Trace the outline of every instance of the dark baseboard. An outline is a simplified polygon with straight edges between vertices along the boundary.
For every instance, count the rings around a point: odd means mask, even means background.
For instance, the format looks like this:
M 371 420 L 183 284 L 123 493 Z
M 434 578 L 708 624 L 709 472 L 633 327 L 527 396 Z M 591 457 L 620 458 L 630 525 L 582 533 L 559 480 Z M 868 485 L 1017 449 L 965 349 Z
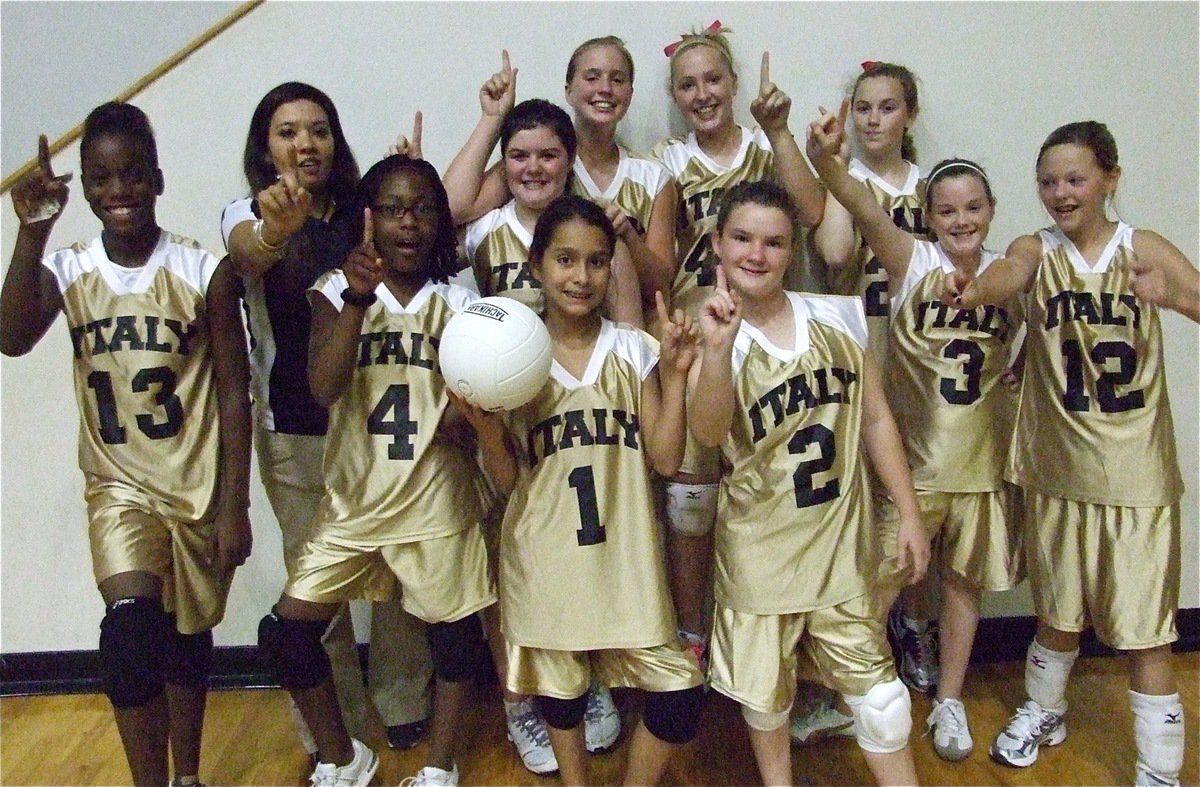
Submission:
M 12 653 L 0 655 L 0 696 L 43 694 L 94 693 L 101 691 L 97 651 L 66 651 L 53 652 Z M 980 623 L 971 657 L 972 663 L 993 663 L 1023 659 L 1029 642 L 1034 634 L 1036 622 L 1034 617 L 1003 617 L 983 619 Z M 215 689 L 273 687 L 277 685 L 259 658 L 254 646 L 217 647 L 213 654 L 213 666 L 210 686 Z M 1177 616 L 1179 639 L 1172 647 L 1175 653 L 1200 651 L 1200 608 L 1180 609 Z M 1115 651 L 1099 643 L 1089 630 L 1081 641 L 1081 655 L 1087 657 L 1117 655 Z M 483 680 L 493 679 L 487 666 L 481 666 L 480 675 Z M 359 655 L 365 665 L 368 645 L 359 644 Z

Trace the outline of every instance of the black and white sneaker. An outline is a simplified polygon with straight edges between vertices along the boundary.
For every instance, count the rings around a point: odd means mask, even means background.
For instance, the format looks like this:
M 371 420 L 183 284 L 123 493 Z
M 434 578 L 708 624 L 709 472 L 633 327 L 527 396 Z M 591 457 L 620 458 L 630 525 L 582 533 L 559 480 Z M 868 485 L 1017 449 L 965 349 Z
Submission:
M 935 693 L 940 676 L 938 660 L 938 625 L 936 620 L 922 622 L 911 619 L 904 615 L 896 604 L 888 615 L 888 632 L 898 651 L 897 670 L 903 682 L 914 691 L 930 694 Z

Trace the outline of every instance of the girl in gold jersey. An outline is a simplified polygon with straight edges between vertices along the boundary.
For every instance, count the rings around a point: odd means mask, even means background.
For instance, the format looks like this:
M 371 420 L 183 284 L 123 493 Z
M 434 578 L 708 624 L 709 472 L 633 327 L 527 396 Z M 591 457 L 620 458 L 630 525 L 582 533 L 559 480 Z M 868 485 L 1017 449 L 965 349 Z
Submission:
M 726 30 L 718 20 L 701 32 L 686 34 L 663 50 L 670 59 L 668 91 L 689 133 L 662 141 L 653 151 L 674 179 L 679 201 L 676 222 L 676 261 L 670 293 L 671 306 L 695 316 L 712 285 L 716 262 L 708 240 L 724 193 L 738 183 L 772 177 L 784 185 L 799 208 L 800 224 L 813 227 L 820 221 L 825 198 L 788 128 L 791 98 L 771 80 L 769 52 L 762 55 L 757 90 L 749 107 L 760 128 L 753 130 L 736 123 L 733 103 L 740 84 Z M 718 474 L 716 454 L 689 442 L 680 471 L 666 483 L 668 562 L 682 639 L 702 655 L 706 646 L 704 612 L 712 552 L 712 529 Z
M 446 281 L 456 265 L 455 235 L 447 200 L 436 171 L 426 162 L 395 154 L 374 165 L 363 178 L 356 193 L 356 215 L 361 215 L 361 243 L 350 252 L 340 270 L 328 271 L 308 292 L 314 315 L 307 376 L 315 399 L 330 410 L 330 437 L 324 454 L 325 493 L 296 558 L 288 566 L 288 580 L 280 599 L 259 626 L 259 647 L 300 710 L 317 743 L 320 761 L 312 776 L 312 784 L 367 785 L 379 764 L 377 754 L 347 733 L 320 638 L 341 604 L 353 598 L 387 599 L 400 585 L 404 607 L 425 622 L 436 679 L 430 745 L 415 784 L 458 784 L 454 754 L 474 651 L 484 645 L 477 612 L 495 602 L 480 526 L 483 510 L 472 454 L 449 434 L 445 383 L 437 368 L 437 342 L 447 321 L 475 298 L 471 293 Z
M 952 762 L 968 757 L 973 747 L 961 694 L 978 619 L 981 590 L 1009 590 L 1019 579 L 1018 538 L 1003 478 L 1003 460 L 1010 434 L 1011 391 L 1001 382 L 1015 327 L 1011 306 L 982 306 L 973 311 L 950 309 L 939 302 L 943 276 L 950 269 L 973 277 L 1000 258 L 983 247 L 996 204 L 987 177 L 978 165 L 963 159 L 946 160 L 932 168 L 926 195 L 927 219 L 938 242 L 921 241 L 894 224 L 868 187 L 852 176 L 839 152 L 844 142 L 845 103 L 838 118 L 827 114 L 809 127 L 808 155 L 832 194 L 849 212 L 887 274 L 892 303 L 885 385 L 892 408 L 907 425 L 903 435 L 926 526 L 937 541 L 939 570 L 930 579 L 939 583 L 942 606 L 940 616 L 940 680 L 928 723 L 936 752 Z M 884 607 L 891 607 L 900 588 L 884 574 L 880 590 Z
M 912 582 L 923 576 L 930 555 L 900 438 L 871 355 L 867 352 L 865 320 L 858 299 L 839 296 L 806 296 L 783 290 L 783 276 L 789 262 L 796 214 L 786 192 L 770 182 L 741 183 L 726 195 L 712 242 L 720 260 L 716 288 L 701 314 L 705 343 L 689 389 L 689 427 L 701 444 L 720 448 L 727 470 L 721 482 L 716 531 L 715 609 L 709 677 L 712 688 L 740 702 L 761 776 L 766 785 L 793 783 L 787 718 L 796 692 L 797 647 L 801 647 L 853 710 L 856 736 L 876 781 L 888 784 L 917 783 L 908 738 L 912 722 L 909 692 L 896 676 L 873 594 L 872 525 L 866 475 L 867 455 L 899 509 L 898 560 Z
M 670 318 L 661 295 L 656 300 L 664 330 L 660 354 L 648 334 L 603 319 L 602 310 L 616 235 L 602 208 L 581 197 L 564 196 L 551 203 L 539 220 L 531 249 L 531 267 L 545 290 L 545 321 L 552 340 L 554 363 L 549 381 L 532 401 L 503 416 L 465 407 L 480 436 L 485 466 L 498 488 L 510 497 L 503 524 L 500 571 L 507 656 L 506 689 L 531 695 L 550 728 L 550 737 L 564 783 L 583 784 L 588 779 L 583 722 L 590 682 L 645 689 L 645 712 L 632 737 L 624 784 L 656 784 L 673 749 L 694 737 L 702 698 L 702 677 L 694 656 L 677 642 L 651 492 L 650 471 L 669 476 L 677 466 L 683 452 L 685 379 L 695 353 L 690 321 L 679 312 Z
M 502 69 L 491 76 L 480 89 L 481 116 L 474 131 L 446 170 L 445 181 L 455 221 L 465 226 L 463 242 L 481 294 L 510 296 L 540 310 L 540 293 L 528 270 L 528 244 L 538 216 L 553 199 L 571 191 L 578 141 L 569 116 L 558 106 L 543 99 L 529 99 L 516 104 L 516 69 L 512 68 L 507 51 L 502 52 Z M 608 296 L 607 311 L 616 320 L 639 326 L 643 323 L 638 274 L 623 243 L 614 259 L 614 282 Z M 512 198 L 506 205 L 482 214 L 477 202 L 487 160 L 498 140 L 500 147 L 504 182 Z
M 598 202 L 605 209 L 637 272 L 647 326 L 651 325 L 656 315 L 654 292 L 669 290 L 675 266 L 674 222 L 677 198 L 673 181 L 660 163 L 627 150 L 616 141 L 618 126 L 629 110 L 634 90 L 634 62 L 622 39 L 611 35 L 588 39 L 575 49 L 568 62 L 565 79 L 565 100 L 573 112 L 577 149 L 570 191 Z M 460 187 L 473 203 L 463 217 L 473 219 L 504 205 L 511 197 L 502 162 L 482 173 L 482 179 L 472 183 L 469 170 L 452 167 L 447 174 L 453 202 Z M 501 91 L 515 85 L 515 69 L 502 69 L 489 82 L 493 90 Z
M 1028 294 L 1027 358 L 1007 476 L 1026 490 L 1029 575 L 1039 625 L 1025 662 L 1027 699 L 992 743 L 992 758 L 1011 766 L 1031 766 L 1042 746 L 1064 742 L 1065 687 L 1083 629 L 1092 626 L 1100 642 L 1128 653 L 1137 758 L 1136 784 L 1178 784 L 1184 749 L 1183 712 L 1169 658 L 1180 584 L 1180 478 L 1166 388 L 1158 307 L 1142 298 L 1148 270 L 1181 282 L 1195 279 L 1195 268 L 1175 246 L 1157 234 L 1110 219 L 1106 209 L 1121 176 L 1116 143 L 1103 123 L 1084 121 L 1064 125 L 1050 134 L 1039 151 L 1036 168 L 1039 195 L 1055 226 L 1014 240 L 1002 261 L 974 279 L 962 272 L 947 273 L 944 284 L 946 302 L 967 307 L 1002 302 L 1022 291 Z M 1194 315 L 1196 307 L 1181 298 L 1181 311 Z

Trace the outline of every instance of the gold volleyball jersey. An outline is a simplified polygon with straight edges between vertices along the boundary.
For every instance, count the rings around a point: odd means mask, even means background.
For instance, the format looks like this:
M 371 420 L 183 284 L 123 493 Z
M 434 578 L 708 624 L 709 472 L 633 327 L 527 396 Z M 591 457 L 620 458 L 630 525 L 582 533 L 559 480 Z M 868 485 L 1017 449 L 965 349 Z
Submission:
M 738 152 L 729 167 L 713 161 L 700 147 L 693 132 L 684 137 L 668 139 L 657 146 L 652 155 L 660 161 L 674 179 L 679 192 L 675 232 L 678 269 L 672 286 L 671 303 L 694 314 L 710 293 L 715 281 L 715 266 L 719 264 L 708 237 L 715 228 L 722 197 L 726 190 L 741 182 L 774 178 L 774 154 L 764 132 L 740 127 L 742 138 Z
M 836 296 L 805 296 L 787 292 L 795 322 L 794 351 L 778 348 L 753 326 L 743 321 L 733 347 L 735 410 L 731 430 L 721 449 L 728 471 L 721 481 L 715 537 L 715 595 L 720 606 L 757 615 L 785 614 L 829 607 L 868 592 L 869 567 L 874 565 L 867 480 L 861 436 L 863 364 L 868 332 L 859 299 Z
M 887 273 L 867 244 L 856 225 L 854 231 L 855 252 L 849 265 L 842 269 L 825 269 L 826 285 L 831 293 L 862 297 L 866 315 L 872 351 L 882 370 L 885 359 L 885 348 L 888 340 L 889 300 Z M 927 231 L 924 217 L 926 185 L 916 165 L 909 163 L 909 174 L 903 187 L 897 189 L 857 159 L 851 159 L 849 174 L 867 186 L 878 204 L 890 214 L 895 225 L 923 240 L 931 240 L 931 234 Z
M 532 234 L 522 225 L 517 216 L 515 199 L 485 215 L 467 225 L 464 242 L 467 258 L 473 270 L 481 294 L 485 296 L 505 296 L 521 302 L 540 314 L 543 308 L 543 298 L 540 285 L 532 275 L 528 263 Z
M 916 489 L 952 492 L 978 492 L 1002 490 L 1004 464 L 1011 435 L 1011 413 L 1016 403 L 1015 396 L 999 379 L 1007 364 L 1016 315 L 1011 305 L 999 306 L 987 305 L 968 310 L 947 306 L 940 301 L 944 276 L 955 269 L 939 243 L 916 240 L 905 279 L 893 295 L 884 386 L 906 448 Z M 978 273 L 985 271 L 1000 255 L 984 249 Z
M 1071 240 L 1055 228 L 1039 231 L 1044 252 L 1029 295 L 1027 355 L 1015 434 L 1009 458 L 1008 476 L 1014 483 L 1050 496 L 1098 504 L 1136 507 L 1165 506 L 1177 502 L 1183 492 L 1167 389 L 1158 309 L 1131 293 L 1134 229 L 1121 222 L 1095 266 L 1090 268 Z
M 449 400 L 439 368 L 437 349 L 445 324 L 477 296 L 456 285 L 429 282 L 403 307 L 384 283 L 375 289 L 378 300 L 367 309 L 360 332 L 358 358 L 348 387 L 330 409 L 330 425 L 323 462 L 326 491 L 313 523 L 328 537 L 340 538 L 356 545 L 372 546 L 425 540 L 456 533 L 478 522 L 483 514 L 479 483 L 480 472 L 472 454 L 436 434 Z M 340 293 L 349 285 L 341 269 L 325 273 L 310 290 L 310 298 L 325 297 L 339 312 L 344 306 Z
M 663 166 L 656 161 L 632 155 L 623 148 L 619 148 L 619 163 L 613 179 L 607 189 L 600 189 L 593 180 L 580 159 L 576 158 L 574 165 L 573 193 L 595 201 L 605 201 L 613 203 L 625 211 L 639 235 L 644 237 L 650 220 L 655 199 L 671 178 Z
M 549 381 L 531 402 L 507 414 L 506 421 L 518 455 L 519 476 L 503 521 L 500 554 L 500 576 L 504 633 L 511 645 L 559 650 L 585 650 L 650 647 L 674 640 L 675 622 L 665 575 L 665 562 L 639 423 L 641 384 L 657 363 L 657 344 L 645 333 L 604 321 L 583 378 L 577 380 L 555 361 Z
M 195 242 L 164 231 L 144 266 L 128 269 L 110 261 L 100 238 L 52 253 L 42 261 L 55 278 L 62 300 L 74 352 L 74 387 L 81 416 L 78 449 L 79 467 L 85 472 L 126 483 L 155 497 L 162 507 L 155 512 L 173 520 L 192 521 L 203 519 L 213 500 L 218 474 L 220 432 L 217 393 L 213 374 L 206 292 L 219 260 Z

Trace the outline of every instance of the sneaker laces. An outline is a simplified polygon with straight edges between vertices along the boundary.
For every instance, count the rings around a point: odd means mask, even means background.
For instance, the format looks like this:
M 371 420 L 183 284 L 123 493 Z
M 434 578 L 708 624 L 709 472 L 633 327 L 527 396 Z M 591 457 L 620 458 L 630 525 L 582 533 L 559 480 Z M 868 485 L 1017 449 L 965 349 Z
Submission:
M 1031 738 L 1041 733 L 1041 729 L 1050 713 L 1031 701 L 1027 702 L 1019 707 L 1014 715 L 1010 720 L 1004 731 L 1008 736 L 1018 740 Z
M 311 787 L 336 787 L 337 775 L 337 769 L 335 765 L 331 763 L 318 763 L 310 777 L 310 783 Z
M 960 700 L 948 699 L 935 703 L 927 721 L 928 728 L 926 735 L 933 731 L 935 727 L 939 728 L 943 733 L 953 738 L 960 737 L 969 730 L 964 707 Z
M 514 727 L 526 738 L 538 746 L 550 746 L 549 734 L 545 724 L 543 724 L 530 704 L 519 713 L 508 718 L 509 724 Z
M 913 636 L 913 653 L 918 669 L 924 672 L 929 673 L 937 667 L 937 651 L 935 635 L 935 630 L 932 623 L 927 623 L 925 630 L 919 632 L 914 629 L 907 629 Z

